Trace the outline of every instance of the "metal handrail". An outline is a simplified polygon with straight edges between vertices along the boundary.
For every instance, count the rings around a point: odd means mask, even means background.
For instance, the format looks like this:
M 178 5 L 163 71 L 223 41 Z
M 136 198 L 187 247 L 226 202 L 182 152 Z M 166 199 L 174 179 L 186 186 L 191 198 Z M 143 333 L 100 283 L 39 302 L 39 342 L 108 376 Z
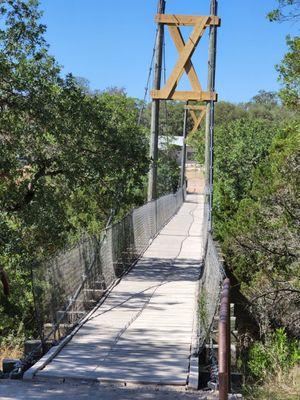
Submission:
M 221 295 L 220 312 L 219 316 L 218 333 L 219 331 L 218 340 L 218 348 L 219 378 L 219 400 L 228 400 L 228 395 L 230 388 L 230 372 L 231 368 L 230 349 L 230 286 L 230 282 L 228 278 L 226 278 L 223 283 Z

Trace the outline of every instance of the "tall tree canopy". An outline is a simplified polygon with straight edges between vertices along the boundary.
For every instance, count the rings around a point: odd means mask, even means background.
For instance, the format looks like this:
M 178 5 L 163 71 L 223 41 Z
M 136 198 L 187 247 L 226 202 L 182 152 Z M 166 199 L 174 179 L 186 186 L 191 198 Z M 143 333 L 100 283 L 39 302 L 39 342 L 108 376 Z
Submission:
M 134 99 L 130 99 L 122 92 L 112 92 L 89 93 L 79 80 L 71 75 L 62 76 L 60 68 L 48 51 L 48 47 L 43 37 L 46 27 L 39 22 L 41 14 L 36 0 L 6 0 L 1 2 L 0 59 L 0 262 L 7 270 L 12 279 L 12 292 L 14 307 L 4 302 L 6 308 L 1 316 L 2 321 L 8 327 L 7 315 L 17 319 L 29 316 L 30 293 L 28 289 L 29 265 L 36 259 L 53 252 L 80 235 L 83 230 L 98 234 L 112 212 L 119 217 L 135 204 L 143 201 L 143 177 L 148 170 L 147 140 L 143 131 L 137 124 L 138 110 Z
M 292 109 L 298 111 L 300 104 L 300 36 L 292 38 L 293 37 L 288 36 L 287 39 L 288 51 L 285 55 L 281 63 L 277 66 L 277 70 L 279 73 L 279 79 L 283 85 L 283 87 L 280 91 L 279 94 L 284 104 L 288 107 Z

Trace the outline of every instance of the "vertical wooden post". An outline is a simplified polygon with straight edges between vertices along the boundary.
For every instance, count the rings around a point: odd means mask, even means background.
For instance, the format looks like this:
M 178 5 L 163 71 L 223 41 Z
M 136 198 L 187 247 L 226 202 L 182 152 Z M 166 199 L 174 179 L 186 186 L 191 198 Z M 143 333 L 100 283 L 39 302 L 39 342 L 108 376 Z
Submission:
M 181 175 L 180 184 L 182 188 L 185 182 L 186 161 L 186 150 L 187 152 L 185 140 L 187 135 L 187 123 L 188 111 L 186 107 L 185 107 L 184 111 L 183 128 L 183 142 L 182 149 L 181 168 Z M 188 102 L 185 104 L 188 105 Z
M 157 198 L 157 171 L 158 149 L 159 123 L 159 115 L 160 99 L 152 99 L 151 122 L 150 152 L 151 162 L 148 179 L 148 201 L 151 201 Z M 161 82 L 162 60 L 163 48 L 164 30 L 164 26 L 162 23 L 158 23 L 158 30 L 156 39 L 155 50 L 155 58 L 154 77 L 153 90 L 160 90 Z M 165 10 L 165 0 L 159 0 L 158 9 L 158 14 L 164 14 Z
M 212 229 L 212 216 L 213 194 L 213 170 L 214 138 L 214 101 L 212 100 L 207 102 L 206 121 L 206 137 L 205 160 L 205 185 L 208 189 L 209 217 L 209 224 L 208 228 L 211 233 Z M 217 26 L 210 26 L 209 43 L 209 50 L 208 73 L 208 79 L 207 90 L 214 93 L 215 87 L 216 54 L 217 34 Z M 210 15 L 217 15 L 218 0 L 211 0 L 210 11 Z

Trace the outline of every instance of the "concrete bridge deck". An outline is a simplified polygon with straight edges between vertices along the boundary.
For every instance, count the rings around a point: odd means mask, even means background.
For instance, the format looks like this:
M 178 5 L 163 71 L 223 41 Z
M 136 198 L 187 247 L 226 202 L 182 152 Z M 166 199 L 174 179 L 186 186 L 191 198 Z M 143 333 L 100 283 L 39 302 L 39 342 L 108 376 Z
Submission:
M 100 381 L 174 385 L 186 385 L 188 379 L 191 347 L 195 330 L 198 285 L 201 271 L 202 247 L 201 233 L 203 209 L 203 195 L 187 195 L 186 201 L 178 212 L 161 231 L 138 262 L 113 290 L 103 304 L 91 314 L 88 320 L 61 350 L 56 357 L 41 370 L 37 371 L 36 377 L 47 378 L 71 378 Z

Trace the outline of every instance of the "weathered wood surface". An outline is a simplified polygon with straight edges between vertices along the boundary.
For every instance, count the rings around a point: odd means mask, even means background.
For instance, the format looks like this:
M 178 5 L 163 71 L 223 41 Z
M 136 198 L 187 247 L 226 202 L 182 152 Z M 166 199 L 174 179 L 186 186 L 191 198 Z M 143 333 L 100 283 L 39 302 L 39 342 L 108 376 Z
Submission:
M 171 36 L 179 53 L 179 57 L 170 75 L 162 89 L 152 90 L 151 93 L 152 99 L 177 100 L 183 100 L 187 101 L 191 100 L 202 101 L 217 101 L 217 94 L 213 92 L 203 92 L 195 70 L 192 63 L 191 58 L 206 28 L 211 25 L 219 24 L 219 19 L 211 16 L 199 16 L 173 15 L 158 14 L 156 17 L 157 22 L 168 25 Z M 179 82 L 184 72 L 186 72 L 191 84 L 193 91 L 176 91 Z M 187 25 L 192 25 L 194 28 L 186 43 L 179 28 L 179 26 L 184 26 Z
M 108 381 L 185 385 L 188 377 L 190 351 L 195 323 L 196 298 L 201 270 L 200 264 L 202 255 L 201 231 L 203 207 L 203 195 L 188 195 L 187 200 L 179 211 L 154 240 L 140 260 L 113 290 L 107 299 L 93 314 L 73 338 L 45 368 L 38 372 L 37 376 L 45 377 L 75 378 Z

